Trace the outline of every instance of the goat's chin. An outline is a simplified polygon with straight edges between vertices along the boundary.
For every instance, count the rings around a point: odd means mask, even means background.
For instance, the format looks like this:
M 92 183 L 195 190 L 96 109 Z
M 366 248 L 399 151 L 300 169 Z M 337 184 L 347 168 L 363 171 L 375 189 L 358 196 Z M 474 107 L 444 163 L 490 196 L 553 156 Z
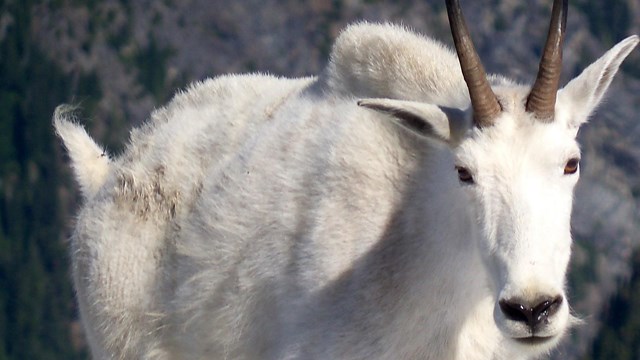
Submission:
M 513 352 L 527 354 L 533 357 L 539 356 L 549 352 L 555 348 L 560 342 L 571 325 L 574 323 L 573 318 L 569 313 L 568 306 L 565 305 L 550 321 L 547 325 L 536 330 L 536 333 L 532 334 L 526 326 L 518 322 L 508 320 L 503 317 L 496 319 L 496 323 L 499 329 L 506 341 L 505 345 L 511 348 Z
M 517 338 L 507 338 L 508 346 L 512 349 L 513 353 L 530 354 L 528 355 L 534 357 L 548 353 L 557 346 L 562 338 L 562 333 L 554 336 L 540 336 Z

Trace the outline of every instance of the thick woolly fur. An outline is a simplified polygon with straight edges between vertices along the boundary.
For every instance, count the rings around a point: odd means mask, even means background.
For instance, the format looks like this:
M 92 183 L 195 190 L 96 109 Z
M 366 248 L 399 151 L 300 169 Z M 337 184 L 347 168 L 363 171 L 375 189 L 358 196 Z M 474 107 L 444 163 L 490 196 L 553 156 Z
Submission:
M 572 322 L 563 286 L 570 250 L 569 222 L 573 187 L 579 175 L 562 173 L 568 159 L 580 157 L 574 135 L 601 98 L 621 62 L 639 41 L 634 37 L 624 40 L 559 92 L 555 122 L 542 124 L 523 110 L 528 88 L 495 76 L 491 82 L 504 110 L 494 126 L 480 129 L 470 126 L 470 110 L 453 112 L 446 108 L 467 109 L 469 96 L 454 53 L 439 43 L 398 26 L 361 23 L 347 28 L 336 41 L 328 67 L 318 78 L 286 79 L 263 75 L 224 76 L 195 84 L 153 114 L 147 124 L 133 132 L 124 154 L 111 160 L 62 107 L 56 112 L 54 124 L 68 151 L 85 200 L 72 235 L 73 276 L 84 327 L 95 359 L 524 359 L 537 357 L 553 349 Z M 564 299 L 536 332 L 500 313 L 499 299 L 518 299 L 528 304 L 549 296 Z M 460 182 L 454 166 L 465 167 L 473 177 L 473 184 Z M 393 115 L 396 109 L 413 114 L 414 121 L 404 122 Z

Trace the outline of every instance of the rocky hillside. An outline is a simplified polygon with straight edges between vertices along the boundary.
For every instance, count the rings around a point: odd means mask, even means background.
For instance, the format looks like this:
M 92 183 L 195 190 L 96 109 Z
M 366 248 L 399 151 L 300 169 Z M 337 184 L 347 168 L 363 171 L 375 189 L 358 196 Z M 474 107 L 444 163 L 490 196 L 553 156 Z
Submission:
M 188 82 L 231 72 L 265 72 L 285 76 L 317 74 L 324 66 L 333 40 L 345 25 L 354 21 L 388 21 L 402 23 L 450 44 L 450 38 L 444 1 L 298 0 L 171 0 L 155 1 L 89 0 L 27 1 L 5 0 L 0 7 L 0 44 L 6 49 L 17 36 L 29 44 L 28 52 L 16 45 L 21 66 L 27 68 L 43 62 L 50 64 L 60 76 L 64 89 L 54 89 L 60 102 L 73 102 L 82 106 L 90 132 L 113 152 L 118 152 L 126 141 L 129 129 L 143 122 L 154 107 L 160 106 Z M 576 194 L 574 225 L 575 244 L 569 284 L 575 310 L 588 324 L 575 329 L 570 341 L 553 358 L 580 359 L 591 351 L 593 338 L 598 336 L 603 308 L 620 283 L 631 276 L 630 260 L 633 250 L 640 241 L 640 142 L 640 127 L 637 112 L 640 107 L 640 50 L 635 50 L 612 85 L 609 98 L 579 135 L 583 146 L 582 180 Z M 501 73 L 529 83 L 537 70 L 539 55 L 547 30 L 551 0 L 479 0 L 462 2 L 476 45 L 489 72 Z M 627 34 L 640 33 L 640 3 L 633 0 L 612 0 L 605 2 L 571 0 L 563 69 L 565 82 Z M 56 196 L 59 213 L 70 219 L 77 202 L 76 191 L 69 188 L 68 173 L 63 173 L 58 181 Z M 17 169 L 3 171 L 2 185 L 8 177 L 28 177 L 28 160 L 22 159 Z M 11 195 L 4 185 L 2 199 L 7 209 Z M 61 149 L 56 148 L 57 169 L 63 169 Z M 9 236 L 5 226 L 7 241 L 39 241 Z M 50 115 L 30 120 L 49 125 Z M 24 107 L 39 100 L 36 96 L 24 98 Z M 8 212 L 1 213 L 5 224 L 10 222 Z M 26 90 L 32 79 L 24 78 Z

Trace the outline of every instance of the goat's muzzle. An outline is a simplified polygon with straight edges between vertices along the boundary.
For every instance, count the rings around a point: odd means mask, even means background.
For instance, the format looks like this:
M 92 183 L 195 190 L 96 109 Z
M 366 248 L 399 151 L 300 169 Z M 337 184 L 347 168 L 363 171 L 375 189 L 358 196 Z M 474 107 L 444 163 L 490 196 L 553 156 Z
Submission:
M 516 298 L 514 299 L 503 299 L 499 301 L 499 307 L 507 319 L 514 321 L 523 323 L 527 325 L 533 338 L 539 332 L 540 328 L 549 322 L 549 318 L 554 316 L 558 311 L 563 301 L 563 296 L 556 296 L 554 297 L 546 297 L 531 304 Z

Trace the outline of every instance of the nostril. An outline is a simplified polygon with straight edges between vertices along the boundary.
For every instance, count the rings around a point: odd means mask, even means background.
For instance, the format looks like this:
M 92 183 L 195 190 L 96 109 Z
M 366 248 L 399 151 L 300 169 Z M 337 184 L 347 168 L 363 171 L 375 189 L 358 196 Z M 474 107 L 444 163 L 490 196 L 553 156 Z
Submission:
M 546 321 L 549 317 L 554 315 L 558 310 L 563 300 L 562 296 L 558 296 L 552 299 L 547 299 L 541 302 L 532 309 L 532 318 L 536 325 L 543 321 Z
M 533 319 L 533 315 L 531 310 L 529 307 L 522 304 L 518 301 L 500 300 L 499 305 L 501 310 L 506 317 L 511 320 L 520 322 L 531 323 Z

